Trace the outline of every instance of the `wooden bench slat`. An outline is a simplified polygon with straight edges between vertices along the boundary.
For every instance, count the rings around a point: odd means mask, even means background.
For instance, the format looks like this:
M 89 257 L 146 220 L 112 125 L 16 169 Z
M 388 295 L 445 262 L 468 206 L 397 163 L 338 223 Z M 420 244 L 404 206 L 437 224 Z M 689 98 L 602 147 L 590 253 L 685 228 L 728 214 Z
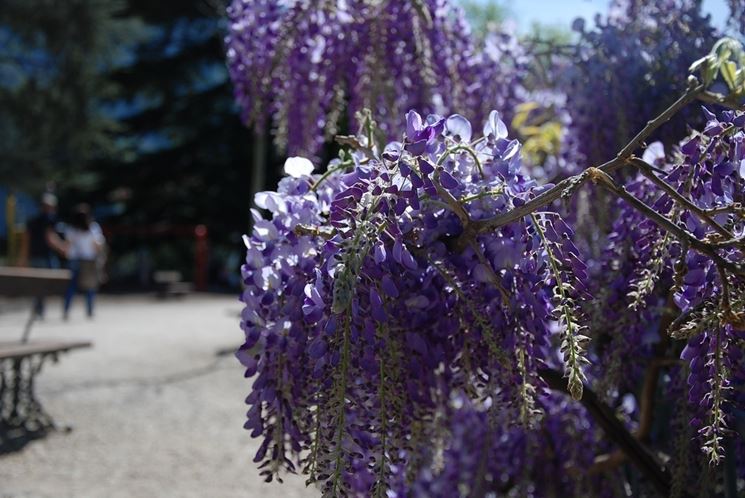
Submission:
M 53 340 L 35 340 L 24 343 L 13 341 L 0 341 L 0 360 L 20 358 L 36 354 L 49 354 L 59 352 L 63 352 L 75 349 L 87 348 L 92 346 L 91 341 L 69 340 Z
M 0 267 L 0 295 L 11 297 L 40 297 L 45 296 L 60 295 L 64 293 L 68 285 L 71 278 L 71 271 L 62 269 L 23 268 L 15 267 Z

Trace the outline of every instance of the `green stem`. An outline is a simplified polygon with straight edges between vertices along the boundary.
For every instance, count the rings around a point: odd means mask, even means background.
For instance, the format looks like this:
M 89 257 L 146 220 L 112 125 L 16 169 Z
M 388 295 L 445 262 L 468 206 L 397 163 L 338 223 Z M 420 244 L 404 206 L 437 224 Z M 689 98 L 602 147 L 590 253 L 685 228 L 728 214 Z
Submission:
M 495 190 L 487 191 L 483 192 L 462 198 L 459 202 L 462 204 L 469 202 L 487 197 L 502 195 L 504 192 L 504 188 L 499 188 Z
M 466 151 L 473 159 L 476 164 L 482 178 L 485 178 L 482 165 L 476 153 L 470 145 L 464 144 L 458 144 L 447 149 L 438 159 L 436 165 L 441 166 L 450 155 L 461 150 Z
M 339 380 L 340 384 L 338 391 L 339 410 L 336 422 L 336 445 L 334 449 L 336 454 L 335 463 L 334 474 L 332 482 L 332 496 L 338 496 L 341 475 L 343 452 L 342 446 L 344 432 L 345 434 L 346 397 L 349 360 L 349 337 L 350 319 L 348 315 L 345 315 L 343 330 L 343 339 L 342 352 L 340 364 Z
M 546 251 L 551 269 L 555 279 L 555 287 L 558 291 L 560 297 L 562 309 L 565 321 L 565 337 L 568 347 L 568 356 L 567 367 L 569 379 L 568 386 L 573 399 L 578 400 L 582 399 L 583 387 L 581 368 L 579 364 L 579 352 L 574 332 L 577 327 L 571 315 L 568 304 L 569 298 L 566 293 L 558 266 L 552 250 L 538 219 L 534 214 L 531 214 L 531 219 Z
M 345 168 L 354 164 L 350 161 L 344 161 L 331 168 L 327 169 L 319 179 L 311 186 L 310 191 L 315 192 L 322 182 L 326 180 L 329 176 L 335 172 Z
M 387 459 L 386 455 L 387 449 L 387 431 L 386 394 L 385 386 L 386 384 L 385 365 L 383 355 L 383 350 L 381 349 L 379 361 L 379 386 L 378 393 L 380 404 L 380 417 L 381 425 L 380 429 L 381 445 L 381 451 L 379 465 L 378 481 L 376 485 L 376 498 L 384 498 L 387 492 L 386 485 L 386 465 Z M 379 336 L 383 336 L 382 326 L 378 326 L 378 332 Z M 383 342 L 387 345 L 387 338 L 383 337 Z

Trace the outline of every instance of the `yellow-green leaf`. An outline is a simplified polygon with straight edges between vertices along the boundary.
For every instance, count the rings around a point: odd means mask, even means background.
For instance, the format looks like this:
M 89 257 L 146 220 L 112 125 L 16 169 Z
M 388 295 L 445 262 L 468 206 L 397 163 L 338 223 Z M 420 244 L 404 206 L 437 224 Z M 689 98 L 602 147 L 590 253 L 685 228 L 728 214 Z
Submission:
M 736 75 L 737 67 L 734 61 L 725 61 L 722 65 L 720 70 L 724 79 L 728 86 L 731 91 L 736 91 L 737 87 L 736 82 Z

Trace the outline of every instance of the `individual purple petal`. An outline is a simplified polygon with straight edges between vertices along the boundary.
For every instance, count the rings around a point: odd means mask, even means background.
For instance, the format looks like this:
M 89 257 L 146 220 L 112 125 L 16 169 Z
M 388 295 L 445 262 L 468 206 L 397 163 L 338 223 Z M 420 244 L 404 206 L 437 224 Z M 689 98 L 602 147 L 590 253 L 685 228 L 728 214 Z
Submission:
M 396 298 L 400 295 L 398 290 L 395 284 L 389 275 L 386 274 L 382 277 L 381 282 L 381 287 L 384 292 L 388 296 L 392 298 Z
M 239 361 L 246 369 L 245 376 L 249 377 L 253 376 L 256 372 L 258 363 L 256 358 L 256 354 L 249 350 L 242 347 L 236 352 L 235 356 Z
M 418 333 L 412 332 L 407 332 L 405 336 L 407 345 L 414 351 L 418 353 L 423 356 L 427 356 L 427 345 L 423 338 Z
M 504 151 L 502 157 L 503 161 L 508 161 L 515 157 L 520 150 L 521 146 L 519 141 L 515 139 L 510 141 Z
M 309 356 L 313 359 L 318 359 L 325 355 L 327 349 L 327 345 L 326 341 L 322 338 L 318 336 L 310 345 L 308 351 Z
M 706 126 L 703 133 L 708 136 L 716 136 L 721 134 L 724 129 L 723 124 L 717 121 L 710 121 Z
M 734 171 L 734 167 L 733 163 L 729 161 L 727 161 L 717 164 L 713 168 L 713 173 L 723 177 L 731 175 Z
M 494 140 L 508 137 L 508 131 L 506 125 L 500 118 L 500 114 L 497 110 L 492 110 L 483 128 L 483 135 Z
M 387 318 L 383 305 L 383 302 L 379 294 L 375 288 L 371 288 L 369 294 L 369 299 L 370 305 L 371 315 L 376 321 L 381 322 L 385 322 Z
M 411 174 L 411 170 L 404 160 L 399 163 L 399 171 L 402 177 L 407 177 Z
M 406 135 L 410 140 L 414 139 L 422 129 L 423 127 L 421 116 L 414 110 L 410 110 L 406 115 Z
M 460 185 L 459 183 L 450 173 L 443 169 L 441 169 L 439 173 L 439 179 L 442 186 L 447 189 L 450 190 L 458 188 Z
M 427 146 L 427 140 L 418 140 L 418 141 L 405 145 L 405 149 L 413 155 L 418 156 L 424 154 L 426 150 Z
M 706 120 L 709 121 L 715 120 L 717 119 L 715 114 L 708 110 L 705 106 L 701 106 L 702 111 Z
M 434 166 L 428 161 L 427 160 L 420 157 L 419 159 L 418 157 L 418 163 L 421 171 L 424 176 L 428 175 L 434 172 L 435 170 Z
M 706 276 L 706 270 L 699 268 L 688 271 L 684 278 L 684 284 L 691 286 L 700 286 L 704 284 Z
M 681 151 L 685 154 L 691 156 L 694 152 L 698 150 L 699 138 L 697 137 L 693 137 L 681 146 Z
M 416 261 L 412 255 L 407 248 L 403 245 L 401 257 L 401 261 L 404 266 L 409 269 L 414 270 L 418 269 L 418 265 Z
M 412 172 L 411 172 L 410 176 L 410 180 L 414 188 L 420 188 L 424 185 L 422 180 L 416 173 Z
M 381 242 L 377 242 L 374 246 L 373 254 L 374 260 L 377 264 L 383 263 L 386 259 L 386 250 L 385 245 Z
M 394 243 L 392 251 L 392 254 L 393 260 L 400 264 L 402 260 L 403 245 L 400 240 L 400 239 L 397 238 Z
M 467 143 L 470 142 L 472 135 L 472 128 L 470 123 L 466 118 L 459 114 L 454 114 L 446 119 L 445 127 L 447 134 L 452 137 L 454 141 Z

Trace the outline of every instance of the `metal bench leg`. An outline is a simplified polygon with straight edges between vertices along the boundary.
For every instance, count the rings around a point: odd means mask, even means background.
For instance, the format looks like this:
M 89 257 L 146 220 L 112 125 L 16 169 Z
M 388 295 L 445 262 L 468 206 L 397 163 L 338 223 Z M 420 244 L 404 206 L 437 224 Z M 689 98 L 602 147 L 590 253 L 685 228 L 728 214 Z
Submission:
M 31 329 L 33 325 L 37 318 L 37 313 L 35 304 L 31 309 L 31 313 L 26 323 L 21 341 L 23 343 L 27 343 L 30 335 Z
M 35 378 L 41 369 L 47 355 L 33 355 L 6 361 L 0 361 L 0 369 L 2 373 L 0 377 L 0 454 L 9 449 L 17 448 L 31 440 L 42 436 L 56 428 L 53 420 L 35 396 Z M 62 429 L 68 431 L 67 427 Z
M 30 357 L 28 364 L 29 370 L 29 375 L 27 381 L 27 390 L 28 418 L 34 430 L 45 431 L 50 429 L 55 430 L 56 426 L 52 418 L 44 409 L 42 405 L 36 397 L 35 390 L 35 380 L 36 376 L 41 370 L 43 364 L 46 358 L 46 355 Z

